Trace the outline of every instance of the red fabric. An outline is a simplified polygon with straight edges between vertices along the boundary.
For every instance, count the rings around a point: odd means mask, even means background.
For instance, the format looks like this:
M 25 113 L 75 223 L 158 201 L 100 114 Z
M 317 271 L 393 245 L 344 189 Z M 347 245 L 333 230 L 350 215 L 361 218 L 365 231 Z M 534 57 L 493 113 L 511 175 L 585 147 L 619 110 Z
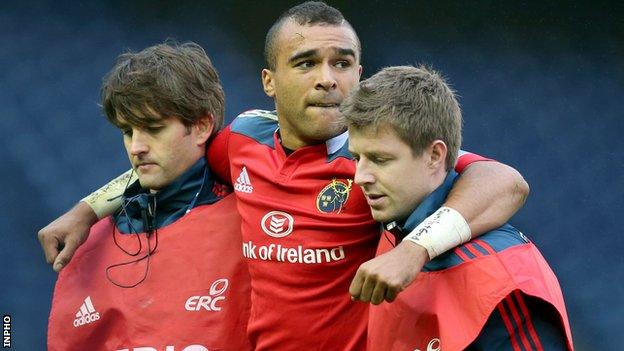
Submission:
M 472 164 L 473 162 L 484 161 L 494 161 L 492 160 L 484 157 L 477 154 L 467 152 L 459 156 L 455 165 L 455 171 L 458 173 L 462 173 L 468 165 Z
M 229 168 L 228 145 L 229 138 L 231 131 L 229 126 L 227 126 L 216 135 L 208 145 L 206 155 L 211 171 L 218 179 L 227 184 L 230 184 L 230 172 Z
M 372 220 L 369 209 L 358 186 L 353 183 L 343 207 L 329 212 L 323 212 L 317 206 L 317 202 L 326 188 L 335 180 L 345 184 L 352 180 L 354 173 L 354 161 L 341 156 L 328 163 L 326 144 L 302 148 L 287 157 L 281 146 L 273 149 L 246 136 L 232 132 L 229 139 L 229 150 L 232 185 L 239 181 L 245 167 L 252 190 L 248 192 L 235 191 L 242 219 L 243 251 L 248 260 L 252 282 L 252 311 L 249 326 L 250 339 L 256 350 L 359 350 L 365 349 L 368 308 L 366 304 L 352 302 L 348 293 L 349 284 L 360 264 L 373 257 L 379 236 L 379 225 Z M 270 226 L 274 226 L 275 236 L 270 236 Z
M 113 243 L 112 236 L 113 223 L 110 217 L 103 219 L 92 228 L 89 238 L 78 250 L 70 264 L 61 271 L 56 284 L 48 326 L 48 350 L 130 350 L 143 347 L 159 350 L 182 350 L 191 345 L 198 345 L 192 350 L 252 350 L 245 335 L 250 306 L 250 287 L 247 267 L 240 254 L 240 220 L 235 208 L 235 197 L 231 195 L 214 204 L 197 207 L 174 223 L 158 230 L 158 248 L 150 258 L 148 277 L 135 288 L 121 288 L 112 284 L 106 277 L 105 271 L 110 265 L 133 260 Z M 131 284 L 141 280 L 147 261 L 111 270 L 111 276 L 116 282 Z M 138 249 L 136 235 L 117 233 L 118 244 L 130 252 Z M 90 323 L 74 322 L 81 310 L 89 312 Z M 142 257 L 146 249 L 146 235 L 140 234 L 144 251 L 137 257 Z M 153 249 L 156 233 L 149 238 Z M 93 310 L 89 311 L 87 296 Z
M 368 350 L 435 350 L 437 346 L 444 351 L 463 350 L 476 338 L 493 310 L 510 294 L 521 291 L 525 294 L 539 298 L 553 305 L 558 311 L 567 336 L 569 350 L 573 349 L 570 329 L 561 291 L 557 279 L 535 246 L 531 243 L 514 246 L 492 255 L 484 255 L 441 271 L 421 272 L 413 283 L 399 295 L 394 302 L 370 307 Z M 386 240 L 382 240 L 379 246 L 378 255 L 386 252 L 393 247 Z M 517 317 L 505 314 L 509 319 Z
M 210 145 L 207 154 L 212 170 L 220 177 L 227 175 L 234 186 L 242 219 L 243 253 L 248 259 L 252 281 L 252 311 L 249 326 L 249 336 L 255 350 L 361 350 L 365 349 L 368 305 L 351 301 L 348 292 L 349 285 L 360 264 L 372 258 L 379 238 L 379 225 L 372 220 L 369 208 L 359 187 L 352 183 L 344 206 L 333 211 L 325 212 L 319 209 L 318 201 L 334 180 L 348 185 L 355 173 L 355 163 L 350 158 L 338 157 L 328 163 L 327 144 L 322 144 L 301 148 L 287 156 L 280 144 L 277 134 L 273 132 L 273 146 L 264 144 L 236 129 L 235 124 L 252 123 L 257 116 L 251 110 L 241 121 L 240 117 L 220 133 Z M 332 252 L 335 259 L 312 262 L 313 257 L 331 257 Z M 267 232 L 273 224 L 280 235 L 271 236 Z M 223 159 L 229 156 L 229 165 L 224 165 Z M 274 131 L 277 123 L 269 127 Z M 287 229 L 292 222 L 292 232 Z M 237 182 L 243 186 L 237 189 Z

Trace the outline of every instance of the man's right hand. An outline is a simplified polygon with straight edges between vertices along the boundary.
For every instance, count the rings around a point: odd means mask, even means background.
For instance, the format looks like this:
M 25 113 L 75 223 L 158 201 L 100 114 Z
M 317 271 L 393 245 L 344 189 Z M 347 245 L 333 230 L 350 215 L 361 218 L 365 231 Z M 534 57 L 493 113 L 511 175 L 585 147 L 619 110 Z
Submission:
M 89 232 L 91 226 L 99 220 L 95 213 L 87 203 L 81 201 L 70 210 L 46 226 L 38 232 L 38 238 L 44 252 L 47 263 L 52 265 L 54 271 L 58 272 L 68 264 L 77 248 L 87 239 Z

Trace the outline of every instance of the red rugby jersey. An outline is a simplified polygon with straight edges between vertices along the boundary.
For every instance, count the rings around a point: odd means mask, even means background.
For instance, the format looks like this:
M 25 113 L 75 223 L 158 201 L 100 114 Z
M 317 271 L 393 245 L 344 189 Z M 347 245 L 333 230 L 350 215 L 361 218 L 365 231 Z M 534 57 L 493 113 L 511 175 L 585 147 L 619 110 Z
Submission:
M 238 199 L 238 208 L 242 218 L 243 254 L 248 260 L 252 282 L 252 310 L 249 325 L 250 342 L 258 350 L 365 350 L 368 304 L 350 301 L 348 287 L 360 264 L 373 258 L 380 235 L 380 226 L 371 217 L 369 208 L 359 187 L 353 183 L 355 164 L 348 150 L 347 132 L 335 137 L 322 144 L 304 147 L 287 155 L 279 141 L 277 118 L 274 112 L 251 110 L 240 115 L 211 142 L 208 152 L 210 167 L 223 181 L 231 181 Z

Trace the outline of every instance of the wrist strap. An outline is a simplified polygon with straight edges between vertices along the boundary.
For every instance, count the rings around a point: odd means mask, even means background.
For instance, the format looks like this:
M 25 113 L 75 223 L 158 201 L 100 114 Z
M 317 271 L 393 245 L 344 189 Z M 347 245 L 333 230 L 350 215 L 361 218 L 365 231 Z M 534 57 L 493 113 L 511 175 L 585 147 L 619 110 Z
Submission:
M 459 212 L 449 207 L 441 207 L 417 226 L 414 230 L 407 235 L 403 240 L 408 240 L 424 247 L 428 253 L 431 260 L 439 255 L 468 241 L 471 239 L 471 232 L 467 222 Z
M 94 192 L 88 195 L 81 200 L 88 204 L 96 214 L 99 220 L 112 214 L 121 207 L 121 196 L 129 183 L 137 179 L 136 175 L 133 174 L 132 170 L 129 170 Z

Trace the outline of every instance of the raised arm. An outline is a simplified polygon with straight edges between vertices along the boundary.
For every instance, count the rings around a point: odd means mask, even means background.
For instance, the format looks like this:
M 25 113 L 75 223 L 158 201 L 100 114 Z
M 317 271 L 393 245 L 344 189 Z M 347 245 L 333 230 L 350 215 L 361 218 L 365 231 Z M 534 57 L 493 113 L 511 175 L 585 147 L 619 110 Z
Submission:
M 529 186 L 517 170 L 500 162 L 473 162 L 464 169 L 447 198 L 444 206 L 452 208 L 459 212 L 469 225 L 472 238 L 499 227 L 508 221 L 523 205 L 529 193 Z
M 129 170 L 83 199 L 70 210 L 43 228 L 38 233 L 38 238 L 42 247 L 47 263 L 52 265 L 53 269 L 58 272 L 68 264 L 77 248 L 88 238 L 90 227 L 99 220 L 115 213 L 121 205 L 121 196 L 127 185 L 138 178 Z M 212 172 L 222 180 L 228 183 L 230 182 L 229 169 L 229 160 L 227 156 L 227 145 L 229 137 L 229 127 L 222 129 L 209 145 L 206 153 Z

